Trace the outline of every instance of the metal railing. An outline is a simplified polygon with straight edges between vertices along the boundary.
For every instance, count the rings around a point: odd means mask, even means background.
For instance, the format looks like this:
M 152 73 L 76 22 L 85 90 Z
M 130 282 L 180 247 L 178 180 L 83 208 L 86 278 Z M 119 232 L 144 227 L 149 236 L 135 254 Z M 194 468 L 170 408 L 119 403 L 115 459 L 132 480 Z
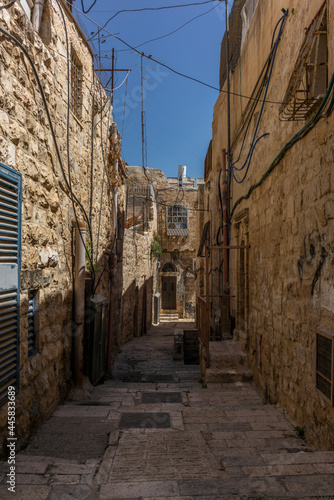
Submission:
M 210 326 L 209 309 L 209 303 L 202 296 L 197 296 L 197 323 L 199 339 L 205 358 L 206 362 L 206 366 L 209 367 L 209 330 Z
M 151 213 L 152 202 L 150 186 L 135 185 L 137 186 L 128 186 L 127 193 L 126 216 L 126 229 L 132 229 L 134 233 L 143 234 L 148 231 L 149 226 L 149 222 L 151 218 Z

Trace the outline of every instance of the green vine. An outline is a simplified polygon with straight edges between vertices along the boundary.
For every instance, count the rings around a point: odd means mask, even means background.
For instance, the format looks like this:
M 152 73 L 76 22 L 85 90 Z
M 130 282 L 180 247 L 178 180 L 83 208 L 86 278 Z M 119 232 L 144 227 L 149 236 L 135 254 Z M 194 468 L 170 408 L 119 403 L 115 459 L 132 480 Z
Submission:
M 159 236 L 158 235 L 154 235 L 153 240 L 151 243 L 151 256 L 155 259 L 159 259 L 162 253 L 161 241 Z
M 92 243 L 91 239 L 88 239 L 86 242 L 86 270 L 90 273 L 92 273 L 94 269 L 95 273 L 96 273 L 100 271 L 100 267 L 97 265 L 92 266 L 92 256 L 93 252 L 92 247 Z

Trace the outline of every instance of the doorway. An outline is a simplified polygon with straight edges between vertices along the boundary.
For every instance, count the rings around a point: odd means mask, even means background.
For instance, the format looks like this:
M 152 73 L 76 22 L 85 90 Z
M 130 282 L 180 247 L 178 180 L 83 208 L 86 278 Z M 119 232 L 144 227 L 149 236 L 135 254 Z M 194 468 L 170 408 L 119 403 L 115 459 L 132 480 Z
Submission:
M 162 279 L 162 309 L 166 309 L 168 310 L 172 309 L 176 309 L 176 276 L 163 276 Z

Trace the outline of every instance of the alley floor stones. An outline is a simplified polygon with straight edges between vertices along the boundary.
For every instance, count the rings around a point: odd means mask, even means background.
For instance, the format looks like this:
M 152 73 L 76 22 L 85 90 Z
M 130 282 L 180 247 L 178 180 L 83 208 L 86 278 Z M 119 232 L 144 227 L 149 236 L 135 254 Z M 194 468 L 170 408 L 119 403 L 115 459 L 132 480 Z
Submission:
M 26 449 L 17 455 L 16 470 L 16 494 L 9 493 L 6 484 L 9 463 L 3 462 L 0 467 L 0 498 L 24 500 L 82 500 L 209 499 L 234 500 L 334 499 L 334 452 L 322 452 L 310 448 L 305 441 L 297 436 L 293 426 L 278 408 L 263 402 L 252 383 L 210 384 L 205 388 L 200 381 L 199 365 L 184 365 L 182 361 L 173 361 L 173 330 L 192 326 L 184 322 L 163 324 L 150 330 L 146 336 L 134 339 L 122 348 L 115 362 L 112 379 L 94 388 L 88 400 L 68 401 L 57 409 L 50 418 L 31 439 Z

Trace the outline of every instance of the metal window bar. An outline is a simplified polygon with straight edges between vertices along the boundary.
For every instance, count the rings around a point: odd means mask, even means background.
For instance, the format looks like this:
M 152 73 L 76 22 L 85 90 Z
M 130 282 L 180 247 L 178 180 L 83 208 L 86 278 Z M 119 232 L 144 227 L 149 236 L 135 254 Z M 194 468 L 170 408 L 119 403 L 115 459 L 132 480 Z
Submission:
M 28 292 L 28 301 L 29 299 L 28 308 L 28 358 L 35 354 L 36 350 L 36 343 L 35 320 L 35 304 L 36 290 L 32 290 Z
M 188 211 L 186 207 L 182 205 L 174 205 L 166 208 L 167 226 L 167 236 L 186 236 L 189 234 L 188 223 Z
M 331 402 L 332 406 L 334 402 L 333 374 L 334 350 L 334 338 L 330 335 L 327 336 L 317 333 L 316 338 L 316 388 Z
M 284 98 L 284 104 L 280 108 L 280 119 L 288 121 L 304 121 L 319 106 L 326 92 L 328 81 L 328 59 L 327 36 L 327 2 L 325 2 L 319 11 L 308 29 L 302 46 Z
M 134 186 L 128 186 L 127 191 L 126 223 L 126 229 L 133 229 L 133 233 L 143 234 L 148 231 L 149 227 L 150 215 L 152 204 L 152 199 L 150 186 L 144 185 L 136 185 Z
M 71 88 L 70 86 L 71 93 L 71 97 L 70 101 L 71 109 L 77 118 L 80 118 L 82 113 L 82 90 L 83 70 L 82 65 L 79 60 L 72 48 L 71 59 Z
M 19 307 L 21 236 L 21 201 L 22 179 L 20 174 L 0 163 L 0 404 L 4 403 L 7 399 L 8 386 L 13 385 L 18 391 L 19 387 Z

